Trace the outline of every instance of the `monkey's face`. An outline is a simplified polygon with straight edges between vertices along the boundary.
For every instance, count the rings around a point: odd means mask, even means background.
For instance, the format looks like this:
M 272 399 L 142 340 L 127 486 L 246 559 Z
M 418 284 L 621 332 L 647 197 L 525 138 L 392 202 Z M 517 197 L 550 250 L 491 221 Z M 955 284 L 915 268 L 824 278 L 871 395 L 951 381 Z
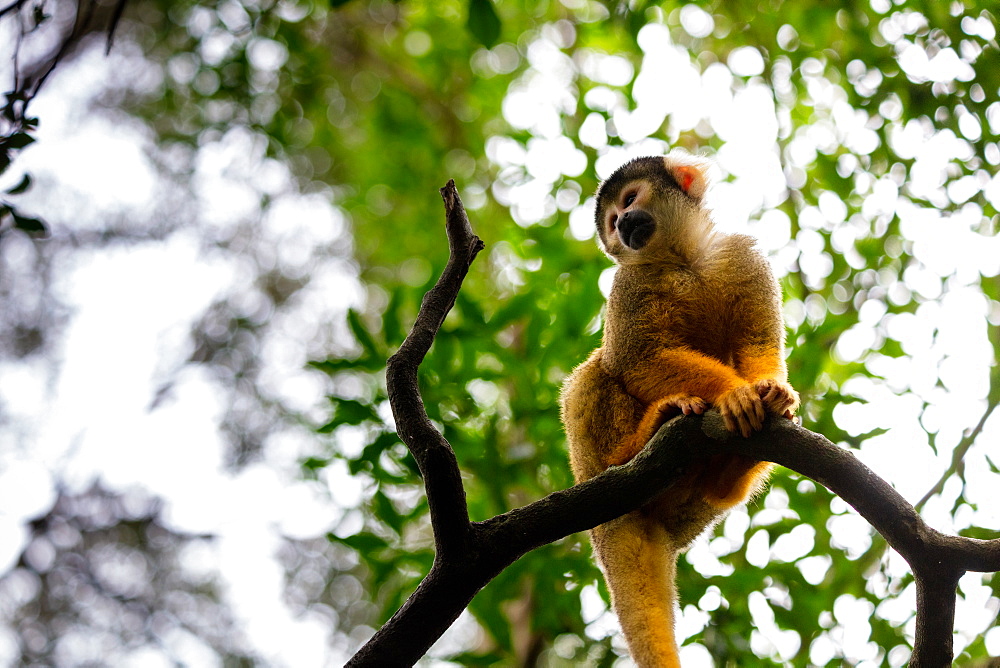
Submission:
M 654 183 L 648 178 L 633 178 L 600 204 L 597 222 L 601 238 L 607 250 L 616 255 L 615 251 L 622 252 L 626 249 L 639 252 L 649 241 L 656 229 L 657 224 L 650 210 L 656 208 L 657 195 L 654 191 Z
M 669 244 L 671 235 L 676 234 L 703 214 L 700 204 L 705 188 L 705 177 L 701 165 L 668 156 L 639 158 L 624 165 L 603 183 L 598 191 L 597 200 L 596 223 L 601 244 L 605 251 L 618 262 L 641 262 L 655 259 L 659 249 Z

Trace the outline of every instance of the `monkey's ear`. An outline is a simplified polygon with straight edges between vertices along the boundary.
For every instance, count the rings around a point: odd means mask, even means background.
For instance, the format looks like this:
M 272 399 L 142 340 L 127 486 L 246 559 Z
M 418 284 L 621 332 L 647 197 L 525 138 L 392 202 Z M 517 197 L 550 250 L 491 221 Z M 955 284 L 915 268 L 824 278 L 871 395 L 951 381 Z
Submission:
M 712 165 L 706 160 L 681 152 L 664 156 L 664 166 L 666 170 L 674 179 L 682 191 L 697 202 L 701 201 L 709 185 L 708 173 Z
M 687 194 L 695 200 L 700 201 L 705 193 L 708 184 L 706 176 L 703 170 L 698 166 L 687 164 L 673 164 L 671 172 L 681 189 Z

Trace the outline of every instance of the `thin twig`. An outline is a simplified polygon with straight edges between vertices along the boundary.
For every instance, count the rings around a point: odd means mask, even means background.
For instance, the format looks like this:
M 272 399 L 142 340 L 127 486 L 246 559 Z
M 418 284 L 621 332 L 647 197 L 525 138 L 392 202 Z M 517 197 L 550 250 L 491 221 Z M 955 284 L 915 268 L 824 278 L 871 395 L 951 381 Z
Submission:
M 108 25 L 105 55 L 109 55 L 113 45 L 114 36 L 123 13 L 127 0 L 118 0 L 112 12 L 111 18 Z
M 951 462 L 948 468 L 943 473 L 939 479 L 914 506 L 919 512 L 934 495 L 941 493 L 948 479 L 953 475 L 961 470 L 963 466 L 964 458 L 984 428 L 986 423 L 998 405 L 998 401 L 990 401 L 978 424 L 967 434 L 953 450 Z

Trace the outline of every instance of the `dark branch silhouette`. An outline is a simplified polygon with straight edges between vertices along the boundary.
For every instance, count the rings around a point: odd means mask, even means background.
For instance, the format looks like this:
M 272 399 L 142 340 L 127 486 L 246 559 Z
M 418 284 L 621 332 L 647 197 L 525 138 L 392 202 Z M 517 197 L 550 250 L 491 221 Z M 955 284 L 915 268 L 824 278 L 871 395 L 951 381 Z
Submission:
M 113 6 L 94 0 L 76 0 L 72 22 L 53 19 L 50 3 L 22 0 L 15 0 L 0 9 L 0 24 L 5 20 L 13 23 L 7 32 L 14 34 L 15 43 L 13 51 L 10 89 L 2 93 L 3 100 L 0 104 L 0 174 L 4 173 L 21 150 L 34 141 L 39 119 L 29 116 L 28 107 L 57 67 L 73 54 L 79 51 L 78 47 L 94 32 L 101 31 L 106 32 L 106 52 L 110 52 L 114 35 L 127 0 L 116 0 Z M 46 236 L 48 227 L 45 221 L 23 214 L 17 206 L 5 197 L 0 197 L 0 237 L 15 228 L 34 237 Z M 25 61 L 22 52 L 31 53 L 32 49 L 24 47 L 29 40 L 41 45 L 52 44 L 40 54 Z M 31 187 L 31 177 L 26 174 L 19 185 L 6 191 L 3 195 L 19 195 Z M 103 24 L 97 17 L 110 11 L 110 17 Z
M 403 606 L 352 658 L 348 666 L 406 666 L 414 664 L 455 620 L 481 588 L 528 551 L 635 510 L 680 478 L 695 459 L 723 453 L 740 454 L 780 464 L 823 484 L 854 507 L 910 564 L 917 586 L 917 625 L 910 666 L 942 666 L 951 664 L 956 589 L 959 578 L 967 571 L 991 572 L 1000 570 L 1000 540 L 985 541 L 944 535 L 929 527 L 909 503 L 848 451 L 788 420 L 772 418 L 750 438 L 733 437 L 724 427 L 721 417 L 714 409 L 702 416 L 677 417 L 663 425 L 636 458 L 585 482 L 483 522 L 470 522 L 456 455 L 427 417 L 417 384 L 417 370 L 459 292 L 464 277 L 483 244 L 473 232 L 453 180 L 440 190 L 445 203 L 450 258 L 441 278 L 426 295 L 411 332 L 387 366 L 387 388 L 399 436 L 412 453 L 424 478 L 437 552 L 431 570 Z

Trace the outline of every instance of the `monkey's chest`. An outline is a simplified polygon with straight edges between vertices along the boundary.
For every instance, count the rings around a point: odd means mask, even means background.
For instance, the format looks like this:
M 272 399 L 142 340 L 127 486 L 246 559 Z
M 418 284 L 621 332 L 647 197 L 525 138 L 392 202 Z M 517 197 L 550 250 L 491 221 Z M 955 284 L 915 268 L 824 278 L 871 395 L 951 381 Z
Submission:
M 660 330 L 659 335 L 666 345 L 686 347 L 710 356 L 726 364 L 732 363 L 740 344 L 747 336 L 748 305 L 736 294 L 725 294 L 706 290 L 697 296 L 678 295 L 664 302 L 656 327 Z

